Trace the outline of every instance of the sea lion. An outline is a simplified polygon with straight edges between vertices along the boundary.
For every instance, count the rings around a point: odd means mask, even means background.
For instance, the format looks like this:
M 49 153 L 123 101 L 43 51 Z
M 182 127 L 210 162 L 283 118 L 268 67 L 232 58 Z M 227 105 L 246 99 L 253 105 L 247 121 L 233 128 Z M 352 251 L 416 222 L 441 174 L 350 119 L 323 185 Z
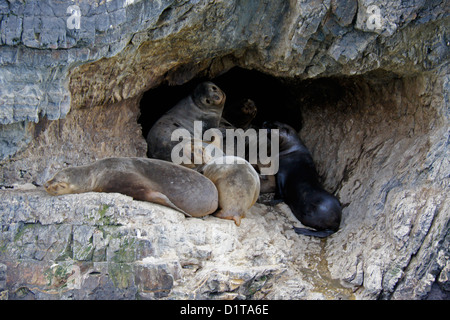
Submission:
M 242 99 L 235 103 L 230 105 L 225 106 L 222 117 L 221 124 L 223 127 L 231 125 L 236 128 L 248 129 L 250 126 L 252 121 L 255 117 L 257 113 L 257 109 L 255 104 L 253 100 L 249 99 Z
M 210 142 L 193 138 L 183 143 L 182 147 L 183 155 L 186 160 L 191 160 L 184 163 L 179 163 L 181 165 L 194 170 L 201 171 L 201 170 L 205 164 L 217 157 L 222 157 L 226 155 L 220 147 L 220 143 L 214 140 Z M 194 161 L 197 159 L 197 163 Z
M 193 92 L 188 96 L 180 101 L 157 121 L 150 130 L 147 137 L 148 149 L 148 157 L 171 161 L 171 154 L 173 147 L 179 142 L 170 140 L 174 130 L 182 128 L 187 130 L 191 136 L 195 136 L 194 131 L 194 121 L 202 121 L 202 135 L 208 128 L 218 128 L 223 110 L 226 97 L 225 93 L 217 86 L 211 82 L 203 82 L 197 86 Z
M 273 129 L 279 129 L 279 170 L 276 175 L 276 190 L 275 197 L 278 199 L 283 199 L 300 222 L 306 226 L 316 229 L 316 231 L 303 228 L 294 228 L 296 233 L 306 235 L 320 237 L 326 237 L 337 231 L 339 227 L 342 213 L 340 204 L 337 198 L 324 190 L 319 181 L 319 176 L 316 170 L 311 154 L 300 139 L 296 131 L 288 125 L 278 122 L 265 122 L 262 128 Z
M 234 220 L 236 225 L 239 226 L 246 213 L 255 203 L 258 198 L 260 190 L 260 182 L 258 174 L 252 166 L 244 159 L 233 156 L 224 156 L 220 157 L 216 157 L 207 163 L 200 171 L 215 184 L 218 190 L 219 198 L 219 210 L 213 216 L 225 219 Z
M 208 178 L 193 170 L 163 160 L 142 158 L 106 158 L 84 166 L 66 168 L 60 171 L 51 179 L 45 183 L 44 187 L 49 194 L 56 195 L 90 192 L 116 192 L 130 196 L 135 199 L 157 203 L 173 208 L 189 216 L 200 217 L 213 213 L 218 207 L 218 195 L 217 188 Z

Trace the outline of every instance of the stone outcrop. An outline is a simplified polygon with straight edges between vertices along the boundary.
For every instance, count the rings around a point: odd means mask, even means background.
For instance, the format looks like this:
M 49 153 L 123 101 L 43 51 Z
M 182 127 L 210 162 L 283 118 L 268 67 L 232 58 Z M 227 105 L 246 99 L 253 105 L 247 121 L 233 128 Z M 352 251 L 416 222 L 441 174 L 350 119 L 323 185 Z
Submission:
M 23 191 L 5 191 L 1 193 L 2 226 L 0 259 L 6 278 L 1 289 L 11 299 L 114 299 L 149 298 L 187 299 L 304 298 L 349 298 L 354 296 L 352 290 L 342 287 L 336 280 L 331 286 L 326 281 L 331 279 L 324 258 L 324 244 L 321 240 L 298 237 L 291 228 L 295 219 L 284 204 L 272 209 L 260 204 L 253 207 L 247 218 L 243 219 L 240 227 L 236 227 L 233 221 L 227 221 L 210 216 L 203 219 L 185 217 L 182 213 L 157 205 L 133 200 L 125 195 L 96 193 L 51 197 L 42 190 Z
M 313 108 L 305 107 L 303 115 L 304 125 L 300 133 L 311 151 L 328 189 L 335 192 L 345 207 L 341 231 L 329 239 L 326 246 L 327 258 L 332 276 L 363 287 L 376 296 L 408 299 L 426 296 L 440 271 L 448 262 L 448 252 L 443 245 L 448 240 L 449 222 L 448 194 L 444 191 L 449 187 L 448 172 L 448 118 L 442 115 L 440 107 L 445 98 L 441 92 L 448 84 L 446 77 L 436 80 L 432 75 L 418 77 L 398 79 L 385 79 L 382 83 L 372 78 L 347 79 L 333 85 L 347 87 L 342 97 L 325 101 L 318 110 L 317 103 Z M 447 257 L 439 262 L 436 256 Z M 433 257 L 428 255 L 434 250 Z M 308 96 L 303 100 L 307 104 Z
M 448 298 L 449 284 L 449 178 L 449 76 L 448 3 L 444 1 L 368 1 L 364 0 L 286 1 L 146 1 L 134 0 L 84 1 L 14 0 L 0 2 L 0 187 L 0 221 L 0 297 L 14 299 L 80 298 L 177 298 L 388 299 Z M 145 156 L 147 146 L 138 120 L 143 93 L 162 84 L 180 85 L 201 77 L 213 78 L 235 67 L 256 70 L 279 80 L 294 97 L 288 108 L 300 110 L 301 136 L 312 153 L 327 190 L 335 193 L 344 205 L 341 230 L 324 241 L 295 235 L 290 227 L 298 223 L 284 204 L 273 207 L 257 204 L 239 228 L 230 222 L 210 217 L 203 219 L 188 219 L 172 210 L 114 194 L 91 194 L 50 197 L 39 186 L 62 167 L 85 164 L 107 156 Z M 159 105 L 150 103 L 143 107 L 158 111 Z

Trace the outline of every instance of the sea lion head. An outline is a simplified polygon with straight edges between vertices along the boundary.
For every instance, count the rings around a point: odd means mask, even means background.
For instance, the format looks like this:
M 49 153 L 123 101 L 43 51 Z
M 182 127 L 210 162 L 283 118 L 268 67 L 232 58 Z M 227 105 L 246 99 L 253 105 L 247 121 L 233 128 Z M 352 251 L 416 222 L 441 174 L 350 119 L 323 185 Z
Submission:
M 246 99 L 242 101 L 242 105 L 241 109 L 242 113 L 247 115 L 253 118 L 256 116 L 257 112 L 257 108 L 253 100 L 249 99 Z
M 339 229 L 342 213 L 341 205 L 336 197 L 327 192 L 323 190 L 321 191 L 313 190 L 313 192 L 309 192 L 306 196 L 309 200 L 305 202 L 305 204 L 303 208 L 305 216 L 309 217 L 313 217 L 315 225 L 310 225 L 317 229 L 327 229 L 335 231 Z
M 221 90 L 218 86 L 211 82 L 203 82 L 196 87 L 193 93 L 193 99 L 196 105 L 202 109 L 208 110 L 213 109 L 217 109 L 222 110 L 224 106 L 226 97 L 225 93 Z
M 45 190 L 52 195 L 60 195 L 72 193 L 79 193 L 79 187 L 73 182 L 79 175 L 79 173 L 76 173 L 76 168 L 65 168 L 54 175 L 54 177 L 46 182 L 44 185 Z
M 194 138 L 183 144 L 183 155 L 192 161 L 188 164 L 181 164 L 189 168 L 201 168 L 205 164 L 209 162 L 218 157 L 223 157 L 224 153 L 217 144 L 218 142 L 215 141 L 209 142 L 197 139 Z M 194 159 L 200 159 L 202 163 L 196 163 Z
M 292 127 L 286 124 L 276 121 L 265 121 L 262 127 L 268 130 L 269 134 L 271 129 L 279 129 L 279 147 L 280 151 L 282 151 L 299 147 L 304 148 L 303 144 L 300 139 L 296 130 Z

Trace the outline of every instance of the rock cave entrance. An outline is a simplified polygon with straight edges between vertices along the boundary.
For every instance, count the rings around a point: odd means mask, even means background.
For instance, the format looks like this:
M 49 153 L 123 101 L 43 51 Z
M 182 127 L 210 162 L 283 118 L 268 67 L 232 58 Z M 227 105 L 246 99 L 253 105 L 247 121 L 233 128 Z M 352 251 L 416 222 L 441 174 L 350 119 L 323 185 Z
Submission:
M 81 13 L 68 17 L 67 9 L 73 1 L 7 1 L 0 9 L 1 30 L 0 65 L 0 190 L 0 240 L 0 298 L 25 299 L 179 299 L 326 299 L 330 298 L 397 299 L 448 298 L 450 290 L 449 213 L 450 122 L 449 15 L 444 1 L 130 1 L 116 0 L 78 3 Z M 325 189 L 337 196 L 344 207 L 340 230 L 325 240 L 297 236 L 291 229 L 297 222 L 284 203 L 271 207 L 259 203 L 239 227 L 217 218 L 187 219 L 179 213 L 117 194 L 95 193 L 52 197 L 41 186 L 61 168 L 84 165 L 106 157 L 146 157 L 146 135 L 155 121 L 203 80 L 213 80 L 227 95 L 227 105 L 246 97 L 254 100 L 258 110 L 255 126 L 267 119 L 278 120 L 294 126 L 312 155 Z M 80 30 L 72 30 L 66 23 L 78 16 Z
M 261 126 L 262 122 L 269 119 L 281 121 L 289 124 L 299 130 L 301 126 L 301 116 L 300 109 L 295 107 L 294 95 L 290 91 L 284 80 L 253 70 L 247 70 L 239 67 L 235 67 L 230 70 L 212 79 L 201 77 L 196 78 L 182 85 L 176 86 L 171 86 L 167 84 L 163 84 L 144 93 L 143 97 L 140 102 L 140 110 L 141 114 L 138 120 L 142 127 L 142 132 L 145 139 L 153 124 L 167 111 L 183 98 L 190 94 L 198 83 L 205 81 L 211 81 L 218 85 L 225 93 L 227 96 L 225 108 L 235 102 L 245 98 L 252 99 L 256 104 L 258 111 L 256 118 L 251 122 L 257 126 Z
M 140 103 L 141 115 L 139 119 L 145 137 L 152 124 L 166 111 L 187 94 L 201 81 L 212 80 L 227 93 L 227 104 L 244 97 L 254 99 L 258 109 L 258 115 L 254 122 L 257 126 L 267 119 L 282 121 L 294 126 L 311 153 L 326 190 L 336 195 L 344 207 L 340 233 L 333 238 L 342 240 L 350 234 L 355 235 L 362 241 L 374 235 L 373 231 L 366 233 L 359 226 L 367 224 L 388 224 L 380 232 L 392 243 L 400 247 L 408 243 L 424 209 L 428 205 L 438 212 L 441 206 L 431 201 L 426 204 L 415 200 L 428 197 L 429 187 L 435 183 L 425 177 L 437 168 L 427 160 L 436 156 L 439 149 L 432 149 L 433 139 L 440 139 L 445 133 L 435 134 L 442 125 L 442 119 L 434 106 L 434 92 L 429 88 L 441 86 L 436 79 L 425 74 L 403 77 L 380 69 L 363 75 L 326 77 L 306 80 L 278 78 L 255 71 L 236 67 L 214 78 L 197 78 L 181 86 L 172 87 L 164 84 L 145 93 Z M 397 220 L 399 210 L 408 210 L 401 218 Z M 333 240 L 337 247 L 340 240 Z M 343 252 L 344 248 L 338 248 L 339 252 Z
M 363 75 L 351 76 L 339 76 L 309 79 L 278 78 L 255 70 L 249 70 L 239 67 L 234 67 L 213 78 L 200 76 L 182 85 L 171 85 L 164 83 L 144 93 L 140 102 L 140 115 L 137 122 L 142 126 L 142 133 L 145 140 L 151 127 L 162 115 L 193 90 L 197 84 L 203 81 L 213 81 L 227 94 L 226 107 L 243 98 L 251 98 L 255 103 L 259 111 L 252 123 L 258 127 L 266 120 L 274 120 L 286 123 L 294 127 L 313 155 L 314 160 L 327 190 L 337 194 L 351 177 L 362 184 L 367 178 L 364 172 L 372 170 L 368 167 L 357 168 L 361 171 L 354 177 L 356 167 L 363 164 L 359 161 L 362 156 L 370 157 L 383 144 L 382 140 L 389 141 L 408 134 L 408 127 L 416 125 L 411 118 L 404 118 L 409 107 L 415 108 L 420 104 L 419 100 L 410 99 L 416 94 L 417 77 L 401 78 L 392 73 L 380 70 Z M 346 207 L 351 201 L 351 197 L 346 197 L 343 203 Z M 429 121 L 421 118 L 418 122 Z M 397 137 L 399 130 L 404 132 Z

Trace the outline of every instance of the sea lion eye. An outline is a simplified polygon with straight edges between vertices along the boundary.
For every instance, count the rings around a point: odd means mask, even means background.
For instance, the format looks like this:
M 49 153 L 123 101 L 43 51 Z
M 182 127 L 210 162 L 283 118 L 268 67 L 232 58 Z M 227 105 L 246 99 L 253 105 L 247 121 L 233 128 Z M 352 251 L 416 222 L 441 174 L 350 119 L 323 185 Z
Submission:
M 219 90 L 218 89 L 216 86 L 212 86 L 212 90 L 215 91 Z
M 209 104 L 211 104 L 211 100 L 210 99 L 206 99 L 206 103 Z

